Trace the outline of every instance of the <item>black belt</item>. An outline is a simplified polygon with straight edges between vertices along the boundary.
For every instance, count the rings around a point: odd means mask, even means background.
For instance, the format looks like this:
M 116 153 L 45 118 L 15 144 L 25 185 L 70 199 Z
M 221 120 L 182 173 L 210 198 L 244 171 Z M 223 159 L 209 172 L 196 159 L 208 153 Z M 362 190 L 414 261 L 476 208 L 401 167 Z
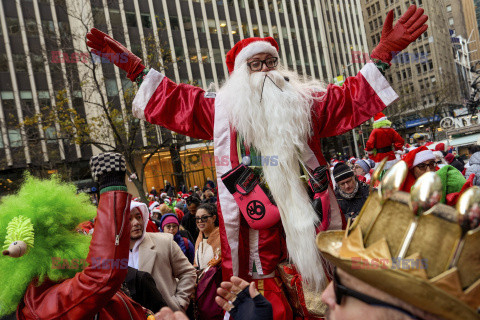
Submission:
M 386 153 L 392 151 L 393 151 L 393 150 L 392 146 L 387 146 L 389 147 L 379 148 L 375 149 L 377 150 L 377 153 Z

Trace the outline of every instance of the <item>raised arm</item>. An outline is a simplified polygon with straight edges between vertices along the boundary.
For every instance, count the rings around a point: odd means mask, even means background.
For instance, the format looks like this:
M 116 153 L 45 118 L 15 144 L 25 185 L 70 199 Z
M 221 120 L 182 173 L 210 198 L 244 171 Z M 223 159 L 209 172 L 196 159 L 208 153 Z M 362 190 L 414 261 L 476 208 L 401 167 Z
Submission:
M 394 10 L 389 12 L 385 21 L 379 45 L 371 52 L 375 63 L 367 63 L 357 76 L 347 78 L 343 86 L 329 85 L 326 92 L 318 95 L 321 99 L 313 105 L 314 121 L 314 131 L 321 137 L 340 135 L 358 126 L 396 100 L 398 96 L 383 75 L 384 70 L 390 65 L 393 53 L 404 50 L 408 45 L 416 40 L 429 27 L 425 24 L 428 19 L 423 9 L 412 5 L 393 26 Z
M 213 94 L 208 94 L 201 88 L 186 84 L 176 84 L 161 73 L 152 69 L 146 75 L 137 93 L 133 102 L 133 113 L 135 117 L 164 127 L 175 132 L 195 138 L 209 140 L 213 140 L 214 106 L 215 99 Z
M 133 114 L 138 118 L 164 127 L 181 134 L 196 138 L 209 140 L 213 139 L 214 101 L 214 96 L 206 94 L 201 88 L 185 84 L 176 84 L 157 71 L 148 69 L 142 64 L 142 60 L 117 41 L 93 27 L 87 35 L 87 45 L 91 48 L 93 53 L 108 59 L 118 67 L 126 72 L 129 79 L 135 82 L 140 86 L 133 103 Z
M 396 100 L 398 96 L 374 63 L 367 63 L 355 77 L 348 77 L 342 87 L 331 84 L 327 87 L 327 91 L 318 95 L 318 97 L 313 106 L 313 124 L 315 133 L 322 137 L 326 137 L 340 135 L 349 131 L 363 123 L 390 104 Z
M 87 258 L 88 266 L 74 277 L 45 289 L 31 284 L 27 290 L 24 299 L 26 307 L 20 312 L 28 319 L 32 319 L 32 314 L 41 314 L 43 319 L 92 319 L 101 309 L 105 307 L 119 289 L 127 274 L 127 266 L 129 251 L 129 212 L 131 196 L 126 192 L 125 179 L 125 161 L 122 155 L 110 153 L 105 153 L 92 158 L 97 160 L 96 164 L 91 167 L 97 173 L 93 176 L 99 179 L 101 193 L 94 230 Z

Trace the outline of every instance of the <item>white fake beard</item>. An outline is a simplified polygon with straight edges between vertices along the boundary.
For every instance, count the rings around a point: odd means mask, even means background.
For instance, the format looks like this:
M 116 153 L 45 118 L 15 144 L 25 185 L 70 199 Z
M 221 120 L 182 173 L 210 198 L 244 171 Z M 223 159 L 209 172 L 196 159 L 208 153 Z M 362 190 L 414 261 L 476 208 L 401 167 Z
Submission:
M 245 64 L 234 72 L 216 96 L 227 110 L 230 122 L 247 144 L 256 148 L 263 158 L 278 156 L 278 165 L 263 165 L 264 178 L 279 209 L 286 236 L 286 240 L 289 257 L 303 278 L 319 290 L 325 288 L 326 280 L 315 239 L 316 235 L 315 226 L 319 223 L 319 219 L 312 206 L 304 184 L 299 178 L 301 172 L 299 163 L 311 132 L 311 122 L 312 90 L 324 90 L 323 83 L 305 83 L 299 80 L 297 75 L 281 69 L 274 71 L 249 73 Z M 283 76 L 289 77 L 288 82 Z M 269 78 L 265 78 L 266 73 Z

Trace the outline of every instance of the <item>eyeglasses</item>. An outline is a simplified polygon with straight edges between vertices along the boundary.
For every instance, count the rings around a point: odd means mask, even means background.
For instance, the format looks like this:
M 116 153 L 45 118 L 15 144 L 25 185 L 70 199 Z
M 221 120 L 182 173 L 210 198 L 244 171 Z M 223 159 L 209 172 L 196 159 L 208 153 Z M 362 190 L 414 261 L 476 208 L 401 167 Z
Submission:
M 206 216 L 199 217 L 195 217 L 195 220 L 197 223 L 201 221 L 203 222 L 207 222 L 209 220 L 207 219 L 213 216 L 211 215 L 204 215 Z
M 426 163 L 422 163 L 416 166 L 419 169 L 423 171 L 428 167 L 430 168 L 430 170 L 434 171 L 436 166 L 436 165 L 435 161 L 433 161 Z
M 270 58 L 263 60 L 254 60 L 246 64 L 249 66 L 249 67 L 251 71 L 258 71 L 262 70 L 264 63 L 267 67 L 267 68 L 271 69 L 275 68 L 278 64 L 278 58 L 276 57 L 270 57 Z
M 393 309 L 403 313 L 413 319 L 422 320 L 422 319 L 414 315 L 408 311 L 404 309 L 386 302 L 382 301 L 349 288 L 341 284 L 335 267 L 333 275 L 333 283 L 336 300 L 337 305 L 341 305 L 344 296 L 349 296 L 357 299 L 369 305 L 387 308 Z

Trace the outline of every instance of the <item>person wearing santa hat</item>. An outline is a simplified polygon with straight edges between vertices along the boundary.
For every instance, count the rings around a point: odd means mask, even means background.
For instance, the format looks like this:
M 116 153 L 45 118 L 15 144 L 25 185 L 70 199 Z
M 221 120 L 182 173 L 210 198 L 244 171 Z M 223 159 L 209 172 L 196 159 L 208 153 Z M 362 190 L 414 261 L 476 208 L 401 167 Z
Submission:
M 370 158 L 375 162 L 376 166 L 385 158 L 388 159 L 384 169 L 387 170 L 398 161 L 396 154 L 399 154 L 403 153 L 404 139 L 391 127 L 391 123 L 383 113 L 379 111 L 374 118 L 373 129 L 367 142 L 365 148 Z
M 437 166 L 435 154 L 425 146 L 420 147 L 412 150 L 401 159 L 406 162 L 409 170 L 406 179 L 402 188 L 402 191 L 409 192 L 417 179 L 427 172 L 434 172 L 441 178 L 443 189 L 442 198 L 440 202 L 450 205 L 454 205 L 458 199 L 458 196 L 467 181 L 460 171 L 450 165 L 446 165 L 441 168 Z
M 197 139 L 214 140 L 214 152 L 216 159 L 227 159 L 217 163 L 218 207 L 221 239 L 223 276 L 227 280 L 233 275 L 262 282 L 265 286 L 265 295 L 273 304 L 275 319 L 289 319 L 292 314 L 275 277 L 276 266 L 288 256 L 304 279 L 319 288 L 324 288 L 327 282 L 320 255 L 315 245 L 315 231 L 320 222 L 319 211 L 312 207 L 310 198 L 299 175 L 301 169 L 310 175 L 319 167 L 327 164 L 321 150 L 321 138 L 343 134 L 358 126 L 396 100 L 398 96 L 382 73 L 391 64 L 392 52 L 401 51 L 426 31 L 424 10 L 413 5 L 393 26 L 393 10 L 388 14 L 379 44 L 372 52 L 373 61 L 366 64 L 356 76 L 347 78 L 343 86 L 330 85 L 326 87 L 319 80 L 306 80 L 279 63 L 279 46 L 272 37 L 242 39 L 227 53 L 226 62 L 230 76 L 215 94 L 188 84 L 176 84 L 160 72 L 145 67 L 140 58 L 106 34 L 94 28 L 87 35 L 87 44 L 95 54 L 111 57 L 113 63 L 127 72 L 127 77 L 141 86 L 133 102 L 133 114 L 138 118 Z M 248 166 L 258 167 L 276 206 L 266 197 L 251 201 L 260 211 L 240 210 L 237 196 L 231 193 L 222 180 L 222 176 L 236 168 L 249 170 Z M 344 223 L 332 189 L 328 186 L 329 204 L 322 217 L 330 220 L 330 229 L 341 229 Z M 116 60 L 108 53 L 127 54 L 127 62 Z M 265 217 L 265 202 L 270 213 Z M 275 160 L 261 163 L 266 157 Z M 254 218 L 263 220 L 254 224 Z

